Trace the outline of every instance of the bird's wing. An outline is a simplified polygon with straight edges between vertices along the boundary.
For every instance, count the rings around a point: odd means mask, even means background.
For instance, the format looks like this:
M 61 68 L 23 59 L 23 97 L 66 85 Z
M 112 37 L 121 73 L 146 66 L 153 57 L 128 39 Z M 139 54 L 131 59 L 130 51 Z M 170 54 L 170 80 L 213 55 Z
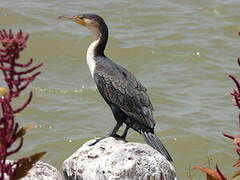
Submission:
M 112 62 L 110 63 L 105 63 L 101 62 L 101 64 L 97 64 L 94 75 L 94 79 L 96 83 L 98 89 L 100 93 L 108 104 L 113 104 L 121 109 L 125 113 L 130 117 L 134 119 L 145 126 L 152 129 L 155 125 L 152 114 L 153 108 L 148 95 L 146 88 L 142 86 L 140 82 L 129 72 L 124 68 Z

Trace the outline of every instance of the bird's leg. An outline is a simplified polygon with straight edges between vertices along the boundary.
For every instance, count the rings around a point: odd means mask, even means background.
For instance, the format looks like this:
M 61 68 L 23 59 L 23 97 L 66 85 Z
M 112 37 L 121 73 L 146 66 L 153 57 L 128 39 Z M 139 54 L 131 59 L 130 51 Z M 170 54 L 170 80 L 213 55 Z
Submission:
M 112 137 L 110 136 L 114 137 L 118 137 L 118 135 L 116 134 L 119 129 L 122 125 L 122 122 L 117 122 L 117 123 L 111 132 L 110 132 L 104 136 L 101 137 L 95 140 L 93 143 L 89 144 L 89 146 L 95 145 L 95 144 L 104 139 L 108 137 Z
M 129 129 L 131 127 L 127 126 L 126 127 L 123 133 L 120 137 L 125 140 L 126 137 Z

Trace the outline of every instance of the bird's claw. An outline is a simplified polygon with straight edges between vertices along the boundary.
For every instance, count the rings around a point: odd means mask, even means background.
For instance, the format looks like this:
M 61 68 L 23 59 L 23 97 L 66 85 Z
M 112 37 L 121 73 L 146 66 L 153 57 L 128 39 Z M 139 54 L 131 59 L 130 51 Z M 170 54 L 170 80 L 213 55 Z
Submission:
M 123 137 L 117 134 L 111 134 L 113 135 L 108 135 L 101 137 L 97 139 L 93 142 L 88 145 L 91 146 L 92 146 L 96 144 L 100 141 L 106 138 L 111 137 L 112 137 L 125 140 L 125 137 Z

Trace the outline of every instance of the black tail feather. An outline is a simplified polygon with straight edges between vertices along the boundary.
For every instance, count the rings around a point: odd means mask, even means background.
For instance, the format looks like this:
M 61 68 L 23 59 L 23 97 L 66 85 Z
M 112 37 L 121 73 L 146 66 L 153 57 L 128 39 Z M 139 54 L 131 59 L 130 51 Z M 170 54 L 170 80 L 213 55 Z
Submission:
M 159 138 L 154 134 L 150 132 L 142 132 L 142 134 L 144 138 L 147 143 L 148 144 L 152 147 L 158 151 L 164 156 L 165 156 L 168 161 L 173 161 L 173 160 L 170 155 L 166 149 L 163 145 Z

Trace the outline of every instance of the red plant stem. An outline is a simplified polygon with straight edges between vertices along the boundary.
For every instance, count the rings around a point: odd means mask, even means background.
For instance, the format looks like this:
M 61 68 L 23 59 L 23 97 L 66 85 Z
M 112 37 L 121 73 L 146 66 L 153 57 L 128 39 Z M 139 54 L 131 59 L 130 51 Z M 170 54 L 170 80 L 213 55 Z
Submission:
M 239 122 L 239 129 L 240 127 L 240 112 L 238 116 Z
M 219 165 L 216 165 L 216 169 L 218 173 L 222 179 L 223 180 L 227 180 L 227 178 L 223 175 L 218 166 Z
M 224 136 L 231 139 L 234 139 L 236 137 L 223 133 Z
M 30 59 L 28 63 L 24 64 L 15 63 L 13 64 L 17 67 L 27 67 L 31 65 L 33 61 L 33 59 Z
M 240 156 L 240 148 L 236 148 L 236 151 L 239 156 Z
M 41 63 L 33 67 L 32 68 L 25 71 L 17 72 L 15 72 L 15 75 L 22 75 L 33 72 L 36 68 L 37 69 L 43 65 L 43 63 Z
M 15 114 L 20 112 L 21 111 L 26 108 L 26 107 L 31 101 L 32 97 L 32 93 L 31 91 L 27 100 L 24 104 L 20 106 L 21 107 L 13 111 Z
M 233 80 L 237 87 L 238 91 L 239 94 L 240 91 L 240 85 L 238 81 L 237 82 L 236 78 L 231 75 L 228 76 Z

